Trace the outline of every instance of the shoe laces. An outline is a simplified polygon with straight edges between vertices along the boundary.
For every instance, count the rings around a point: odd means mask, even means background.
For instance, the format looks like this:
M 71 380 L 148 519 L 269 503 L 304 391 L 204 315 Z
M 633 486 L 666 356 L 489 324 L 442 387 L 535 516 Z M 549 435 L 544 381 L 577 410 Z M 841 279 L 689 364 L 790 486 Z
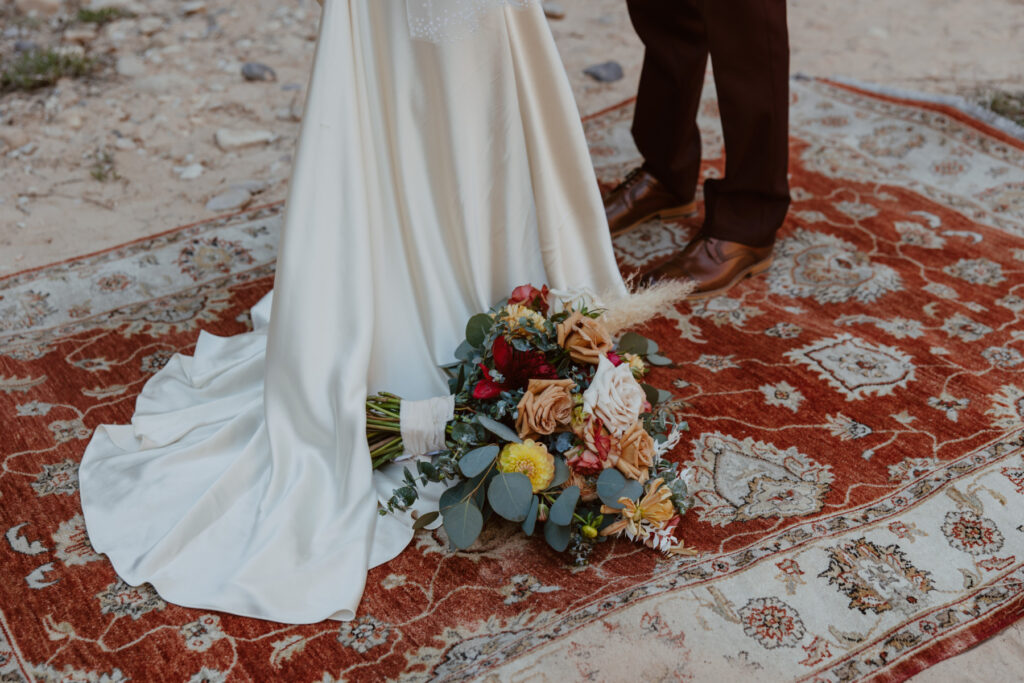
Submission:
M 643 171 L 642 167 L 636 167 L 629 171 L 623 180 L 615 189 L 615 191 L 623 190 L 635 184 L 640 177 Z

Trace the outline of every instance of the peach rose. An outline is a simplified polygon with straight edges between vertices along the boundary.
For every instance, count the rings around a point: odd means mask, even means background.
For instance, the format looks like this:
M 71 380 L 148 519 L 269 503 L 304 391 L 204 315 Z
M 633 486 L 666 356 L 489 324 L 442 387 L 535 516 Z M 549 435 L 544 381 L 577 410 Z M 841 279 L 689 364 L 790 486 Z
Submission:
M 531 379 L 523 396 L 518 405 L 518 414 L 516 425 L 519 436 L 524 439 L 537 438 L 542 435 L 549 435 L 557 431 L 567 429 L 571 421 L 574 404 L 571 392 L 575 385 L 574 381 L 567 379 L 551 380 Z
M 569 351 L 571 357 L 575 362 L 597 365 L 602 357 L 613 349 L 611 337 L 601 323 L 574 310 L 567 319 L 557 326 L 557 340 L 559 345 Z
M 645 483 L 649 477 L 649 469 L 653 462 L 655 454 L 655 441 L 646 431 L 641 422 L 637 421 L 624 433 L 620 441 L 620 454 L 615 466 L 627 477 Z

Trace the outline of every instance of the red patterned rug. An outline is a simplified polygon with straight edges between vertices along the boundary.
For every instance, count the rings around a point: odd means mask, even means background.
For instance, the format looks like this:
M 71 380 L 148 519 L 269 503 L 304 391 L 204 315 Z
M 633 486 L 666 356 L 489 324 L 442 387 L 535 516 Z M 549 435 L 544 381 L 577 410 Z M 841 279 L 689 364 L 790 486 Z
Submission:
M 540 541 L 494 531 L 468 552 L 450 554 L 441 531 L 423 532 L 400 558 L 373 571 L 357 621 L 293 626 L 181 608 L 165 603 L 149 586 L 127 587 L 88 543 L 79 508 L 76 465 L 96 424 L 129 422 L 140 386 L 176 352 L 191 353 L 200 327 L 224 336 L 248 329 L 247 311 L 272 284 L 280 204 L 172 230 L 155 237 L 0 280 L 0 582 L 0 681 L 201 681 L 524 680 L 723 679 L 745 677 L 823 681 L 900 680 L 967 648 L 1024 615 L 1024 325 L 1024 144 L 950 108 L 891 99 L 820 81 L 794 81 L 791 143 L 793 207 L 770 272 L 724 297 L 673 312 L 647 328 L 678 366 L 657 371 L 652 382 L 674 390 L 691 429 L 674 456 L 694 466 L 697 506 L 684 522 L 685 539 L 703 553 L 697 558 L 665 558 L 625 542 L 602 544 L 589 567 L 572 569 Z M 638 161 L 628 131 L 632 107 L 628 103 L 589 118 L 586 126 L 601 179 L 611 184 Z M 648 225 L 616 243 L 624 268 L 651 264 L 679 250 L 696 223 Z M 708 176 L 723 171 L 715 102 L 707 99 L 701 113 Z

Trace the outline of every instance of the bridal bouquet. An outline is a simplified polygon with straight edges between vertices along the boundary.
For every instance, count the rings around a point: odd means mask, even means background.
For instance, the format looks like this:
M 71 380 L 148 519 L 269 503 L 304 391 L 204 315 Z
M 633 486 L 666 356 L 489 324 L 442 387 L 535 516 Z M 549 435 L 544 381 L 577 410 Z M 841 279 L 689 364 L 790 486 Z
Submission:
M 455 353 L 458 362 L 448 367 L 451 396 L 413 403 L 388 393 L 371 396 L 367 403 L 367 431 L 374 468 L 406 457 L 415 462 L 416 473 L 406 466 L 403 485 L 395 491 L 383 513 L 412 507 L 426 482 L 451 482 L 440 498 L 439 511 L 419 516 L 415 525 L 419 529 L 441 518 L 452 547 L 463 549 L 473 544 L 492 513 L 518 524 L 528 536 L 540 529 L 549 545 L 560 552 L 570 548 L 578 563 L 585 563 L 595 543 L 619 534 L 666 553 L 693 554 L 674 534 L 691 501 L 677 465 L 664 459 L 687 426 L 674 419 L 667 405 L 672 395 L 641 382 L 651 365 L 670 365 L 655 342 L 631 331 L 614 338 L 619 330 L 654 316 L 662 306 L 687 294 L 671 283 L 633 294 L 613 310 L 597 306 L 590 296 L 563 297 L 527 284 L 514 290 L 506 302 L 468 320 L 465 338 Z

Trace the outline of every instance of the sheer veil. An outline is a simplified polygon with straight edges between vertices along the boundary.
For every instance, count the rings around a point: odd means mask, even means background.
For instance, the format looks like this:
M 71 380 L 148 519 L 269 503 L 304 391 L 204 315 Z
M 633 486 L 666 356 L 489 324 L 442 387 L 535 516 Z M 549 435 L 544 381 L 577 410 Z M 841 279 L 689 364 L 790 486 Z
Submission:
M 522 7 L 538 4 L 541 0 L 406 0 L 410 34 L 412 38 L 437 43 L 450 42 L 461 38 L 475 31 L 484 12 L 505 6 Z

